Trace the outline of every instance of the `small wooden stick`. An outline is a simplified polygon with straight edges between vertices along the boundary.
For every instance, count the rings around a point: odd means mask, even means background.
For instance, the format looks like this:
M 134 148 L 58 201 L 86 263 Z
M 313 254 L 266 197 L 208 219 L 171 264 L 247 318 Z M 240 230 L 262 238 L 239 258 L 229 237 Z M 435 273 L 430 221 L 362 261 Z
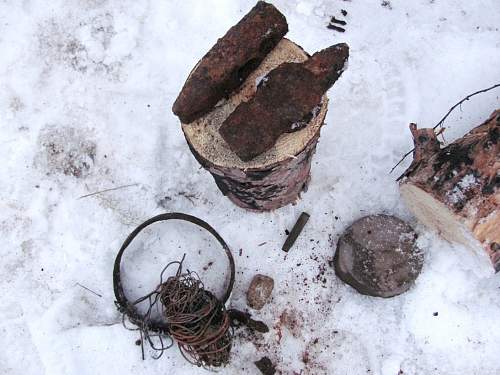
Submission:
M 283 251 L 288 252 L 294 244 L 307 222 L 308 222 L 310 215 L 304 212 L 302 212 L 287 238 L 282 248 Z
M 102 295 L 81 284 L 77 282 L 76 285 L 79 286 L 84 289 L 88 291 L 101 298 L 102 298 Z
M 142 359 L 143 361 L 145 360 L 144 343 L 143 333 L 142 330 L 138 330 L 140 331 L 140 335 L 141 339 L 140 337 L 141 347 Z
M 81 196 L 78 198 L 76 199 L 80 199 L 92 196 L 106 192 L 114 191 L 117 190 L 130 187 L 139 185 L 138 183 L 134 183 L 134 184 L 123 185 L 118 187 L 106 189 L 99 191 L 98 191 Z

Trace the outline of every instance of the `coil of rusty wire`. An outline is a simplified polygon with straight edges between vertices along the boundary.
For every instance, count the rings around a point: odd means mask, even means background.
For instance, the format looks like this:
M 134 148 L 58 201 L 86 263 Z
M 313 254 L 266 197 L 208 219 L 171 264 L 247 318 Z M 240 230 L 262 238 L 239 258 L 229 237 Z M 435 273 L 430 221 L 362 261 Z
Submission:
M 210 368 L 223 366 L 229 362 L 232 336 L 231 317 L 225 306 L 234 285 L 235 269 L 234 259 L 228 246 L 219 234 L 206 222 L 196 217 L 182 213 L 164 213 L 156 216 L 139 225 L 127 238 L 121 247 L 116 257 L 113 272 L 113 284 L 116 301 L 115 305 L 123 315 L 125 326 L 125 317 L 138 328 L 141 335 L 141 345 L 144 359 L 144 339 L 148 342 L 152 348 L 159 353 L 155 358 L 159 358 L 165 350 L 169 348 L 176 342 L 183 356 L 190 362 L 198 366 Z M 133 302 L 129 301 L 125 295 L 121 278 L 121 262 L 124 251 L 141 231 L 148 226 L 154 223 L 168 220 L 180 220 L 192 223 L 204 229 L 214 236 L 222 247 L 228 259 L 230 272 L 228 284 L 221 300 L 205 289 L 203 284 L 196 272 L 187 270 L 183 271 L 184 255 L 181 261 L 170 262 L 163 270 L 160 276 L 160 282 L 155 290 Z M 163 274 L 170 266 L 178 264 L 177 273 L 163 281 Z M 146 313 L 141 314 L 136 306 L 145 300 L 149 303 Z M 161 309 L 162 319 L 152 319 L 153 307 Z M 241 312 L 235 311 L 235 319 L 252 321 L 248 316 L 237 318 Z M 170 340 L 167 345 L 164 340 Z

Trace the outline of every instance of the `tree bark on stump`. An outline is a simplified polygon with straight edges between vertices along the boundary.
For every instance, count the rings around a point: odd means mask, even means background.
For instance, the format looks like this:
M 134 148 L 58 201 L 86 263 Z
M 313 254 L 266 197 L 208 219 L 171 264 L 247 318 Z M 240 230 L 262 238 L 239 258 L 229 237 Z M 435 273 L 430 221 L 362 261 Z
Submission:
M 441 149 L 433 129 L 417 129 L 415 124 L 410 125 L 415 144 L 414 161 L 403 175 L 400 185 L 401 194 L 410 210 L 427 226 L 437 230 L 447 240 L 460 243 L 474 250 L 479 257 L 491 261 L 496 272 L 500 271 L 500 147 L 499 139 L 500 131 L 500 110 L 496 110 L 487 121 L 478 126 L 461 138 Z
M 218 129 L 239 104 L 247 101 L 255 94 L 258 83 L 267 73 L 284 62 L 301 62 L 307 60 L 309 56 L 302 48 L 287 39 L 283 39 L 266 57 L 257 69 L 247 78 L 238 91 L 226 99 L 221 100 L 210 113 L 195 121 L 188 124 L 181 124 L 184 134 L 191 151 L 199 163 L 210 172 L 222 193 L 238 206 L 253 211 L 270 211 L 294 202 L 307 187 L 310 177 L 311 162 L 313 157 L 327 110 L 328 98 L 324 95 L 319 109 L 305 127 L 299 130 L 282 135 L 271 149 L 247 162 L 242 161 L 229 147 L 219 134 Z

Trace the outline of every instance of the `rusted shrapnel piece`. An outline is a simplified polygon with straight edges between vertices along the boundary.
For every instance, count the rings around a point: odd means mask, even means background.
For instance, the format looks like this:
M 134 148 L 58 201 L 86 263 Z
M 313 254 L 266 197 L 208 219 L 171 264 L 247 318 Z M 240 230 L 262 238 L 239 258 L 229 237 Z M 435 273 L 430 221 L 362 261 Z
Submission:
M 229 309 L 228 313 L 232 321 L 232 325 L 238 327 L 236 321 L 241 324 L 246 325 L 250 329 L 261 333 L 265 333 L 269 332 L 269 327 L 263 322 L 252 319 L 250 314 L 236 309 Z
M 284 63 L 272 71 L 259 83 L 256 94 L 250 101 L 240 104 L 223 123 L 219 130 L 222 137 L 233 151 L 244 161 L 249 161 L 271 148 L 283 133 L 298 130 L 309 122 L 320 103 L 323 95 L 341 75 L 348 57 L 349 49 L 347 44 L 341 43 L 330 47 L 314 54 L 310 59 L 303 63 Z
M 276 368 L 275 366 L 269 358 L 265 356 L 266 357 L 263 357 L 259 360 L 254 362 L 255 366 L 258 368 L 263 375 L 274 375 L 276 372 Z
M 259 0 L 256 6 L 223 36 L 217 42 L 195 67 L 188 78 L 174 104 L 172 110 L 184 124 L 190 123 L 212 110 L 219 100 L 230 95 L 236 88 L 240 86 L 253 70 L 257 68 L 265 57 L 278 43 L 288 31 L 287 19 L 272 5 Z

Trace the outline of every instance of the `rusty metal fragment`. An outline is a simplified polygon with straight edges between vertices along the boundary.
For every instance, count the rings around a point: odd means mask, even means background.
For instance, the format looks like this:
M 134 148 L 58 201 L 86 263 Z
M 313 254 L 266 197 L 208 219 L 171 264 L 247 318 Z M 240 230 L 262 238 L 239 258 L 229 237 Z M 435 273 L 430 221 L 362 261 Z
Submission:
M 282 248 L 283 251 L 287 252 L 291 249 L 308 221 L 310 217 L 310 215 L 305 212 L 302 212 L 299 218 L 290 232 Z
M 342 43 L 330 47 L 314 54 L 310 59 L 303 63 L 284 63 L 264 77 L 258 86 L 256 94 L 250 101 L 240 104 L 236 109 L 224 122 L 219 130 L 222 137 L 233 151 L 244 161 L 249 161 L 271 148 L 283 133 L 298 130 L 310 121 L 324 94 L 334 83 L 342 73 L 349 54 L 348 44 Z
M 259 1 L 253 9 L 246 15 L 221 38 L 217 42 L 195 67 L 188 78 L 174 104 L 172 110 L 180 119 L 184 123 L 189 123 L 209 112 L 217 103 L 221 99 L 228 96 L 255 70 L 265 57 L 278 43 L 288 31 L 286 19 L 274 6 L 263 1 Z
M 276 372 L 276 368 L 275 366 L 270 359 L 266 356 L 264 357 L 263 357 L 259 360 L 254 362 L 255 365 L 260 371 L 263 375 L 274 375 Z
M 248 312 L 244 312 L 236 309 L 231 309 L 227 311 L 229 315 L 232 320 L 232 325 L 236 327 L 240 325 L 245 325 L 250 329 L 257 332 L 264 333 L 269 332 L 269 328 L 264 322 L 255 320 L 251 318 L 251 316 Z

